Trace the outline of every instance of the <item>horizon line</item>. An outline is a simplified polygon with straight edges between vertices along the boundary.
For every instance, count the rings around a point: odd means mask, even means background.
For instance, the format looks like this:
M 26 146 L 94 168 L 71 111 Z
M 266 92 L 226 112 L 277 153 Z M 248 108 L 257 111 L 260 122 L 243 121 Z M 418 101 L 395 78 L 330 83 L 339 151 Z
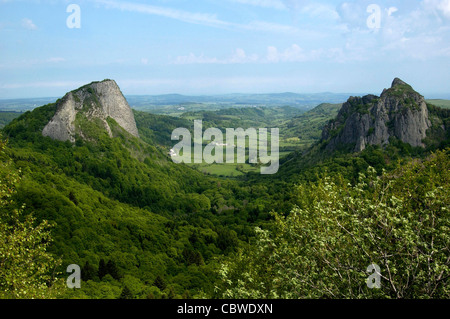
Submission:
M 219 93 L 195 94 L 171 93 L 164 93 L 142 94 L 130 94 L 122 93 L 126 97 L 137 97 L 152 96 L 150 97 L 177 95 L 177 96 L 198 98 L 199 97 L 221 97 L 235 95 L 279 95 L 283 94 L 306 95 L 319 95 L 323 94 L 338 95 L 359 96 L 363 96 L 369 94 L 378 95 L 373 92 L 332 92 L 328 91 L 320 92 L 307 92 L 301 93 L 289 91 L 285 91 L 283 92 L 265 92 L 261 93 L 243 92 Z M 45 99 L 58 99 L 62 98 L 65 94 L 61 96 L 41 96 L 19 97 L 0 97 L 0 100 L 4 101 L 7 100 L 22 100 Z M 427 99 L 450 99 L 450 92 L 446 93 L 442 92 L 429 92 L 425 94 L 420 94 Z

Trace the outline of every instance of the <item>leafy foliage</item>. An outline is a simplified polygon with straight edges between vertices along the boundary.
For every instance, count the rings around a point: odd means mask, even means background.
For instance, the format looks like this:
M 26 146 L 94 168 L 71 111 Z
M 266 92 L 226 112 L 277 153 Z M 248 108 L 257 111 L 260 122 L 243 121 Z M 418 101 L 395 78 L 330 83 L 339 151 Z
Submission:
M 450 173 L 449 150 L 433 155 L 425 161 L 414 161 L 378 178 L 373 168 L 369 168 L 366 174 L 361 174 L 357 184 L 353 187 L 343 180 L 326 178 L 315 184 L 303 184 L 298 187 L 299 206 L 286 215 L 275 214 L 276 220 L 270 229 L 257 229 L 257 241 L 223 264 L 220 269 L 221 282 L 217 288 L 220 297 L 229 298 L 446 298 L 450 296 L 449 284 L 450 278 L 450 210 L 449 193 Z M 370 290 L 366 284 L 367 267 L 373 263 L 381 267 L 382 285 L 381 289 Z
M 4 156 L 4 142 L 0 140 L 0 156 L 2 161 L 0 168 L 0 298 L 30 299 L 41 298 L 51 298 L 57 296 L 60 290 L 54 288 L 56 283 L 55 272 L 58 262 L 47 250 L 51 242 L 50 225 L 46 220 L 36 225 L 36 218 L 31 214 L 25 214 L 25 206 L 21 206 L 14 200 L 20 180 L 20 172 L 15 172 L 10 166 L 9 160 Z
M 4 132 L 10 143 L 4 154 L 12 160 L 1 168 L 2 188 L 9 204 L 1 208 L 9 219 L 14 208 L 18 213 L 16 220 L 10 219 L 1 237 L 15 225 L 23 225 L 14 242 L 23 246 L 26 235 L 38 231 L 33 237 L 40 240 L 41 253 L 62 259 L 55 272 L 64 273 L 68 264 L 79 264 L 82 270 L 82 289 L 62 291 L 62 298 L 122 298 L 285 297 L 289 298 L 346 296 L 361 297 L 436 297 L 448 295 L 447 285 L 448 264 L 442 260 L 448 240 L 448 210 L 439 214 L 439 208 L 448 207 L 448 159 L 448 153 L 439 153 L 428 161 L 409 163 L 412 156 L 423 157 L 442 143 L 426 150 L 418 150 L 394 141 L 385 149 L 373 146 L 358 154 L 341 153 L 324 156 L 317 145 L 304 155 L 297 153 L 287 156 L 278 175 L 266 177 L 242 173 L 241 180 L 221 179 L 205 175 L 185 165 L 174 165 L 167 154 L 171 131 L 177 127 L 192 128 L 192 119 L 204 115 L 204 126 L 270 126 L 275 123 L 286 129 L 281 148 L 287 152 L 301 147 L 297 139 L 307 139 L 304 148 L 320 137 L 321 127 L 340 106 L 323 105 L 307 114 L 292 119 L 298 110 L 289 107 L 236 109 L 186 114 L 180 119 L 134 111 L 141 139 L 130 136 L 113 119 L 107 119 L 114 138 L 109 137 L 104 128 L 83 118 L 76 119 L 89 139 L 78 137 L 75 143 L 53 141 L 40 133 L 56 111 L 56 104 L 50 104 L 24 114 L 5 127 Z M 365 269 L 372 262 L 379 263 L 386 278 L 387 265 L 394 275 L 391 280 L 396 290 L 388 289 L 384 278 L 382 291 L 368 291 L 364 285 Z M 34 272 L 45 297 L 53 297 L 48 287 L 55 287 L 51 274 L 55 268 L 53 262 L 42 257 L 47 272 Z M 431 263 L 435 278 L 421 265 L 430 255 L 429 238 L 434 238 Z M 339 224 L 351 232 L 371 258 L 361 254 L 353 239 Z M 406 286 L 402 272 L 405 268 L 417 284 Z M 379 247 L 363 235 L 381 236 L 383 245 Z M 426 275 L 435 290 L 424 290 Z M 420 268 L 414 268 L 411 255 L 420 261 Z M 12 293 L 2 289 L 1 297 L 12 298 Z M 429 108 L 437 118 L 442 119 L 440 111 Z M 13 267 L 4 272 L 12 275 L 19 270 Z M 218 290 L 214 295 L 214 284 L 220 276 Z M 380 248 L 388 255 L 387 260 L 381 258 Z M 277 210 L 279 214 L 271 215 L 270 210 Z M 346 281 L 340 280 L 337 268 Z M 439 226 L 433 232 L 429 226 Z
M 243 202 L 250 190 L 243 190 L 237 183 L 207 178 L 195 170 L 171 162 L 149 135 L 140 133 L 151 145 L 130 136 L 113 121 L 108 121 L 114 137 L 110 138 L 100 127 L 91 127 L 89 142 L 78 138 L 75 144 L 55 141 L 42 136 L 40 132 L 55 110 L 54 105 L 49 105 L 25 114 L 8 125 L 5 130 L 9 136 L 10 146 L 7 152 L 13 161 L 12 165 L 24 173 L 23 180 L 13 195 L 15 202 L 25 203 L 24 214 L 34 212 L 38 222 L 49 220 L 54 226 L 51 231 L 53 241 L 48 247 L 49 251 L 63 260 L 57 271 L 64 273 L 68 264 L 78 264 L 82 269 L 82 289 L 73 291 L 65 289 L 64 298 L 118 298 L 126 286 L 138 298 L 158 298 L 188 295 L 193 297 L 211 290 L 215 276 L 212 271 L 213 257 L 233 251 L 242 239 L 248 238 L 253 231 L 247 224 L 247 210 L 250 206 Z M 166 285 L 162 290 L 152 284 L 158 275 L 164 277 Z

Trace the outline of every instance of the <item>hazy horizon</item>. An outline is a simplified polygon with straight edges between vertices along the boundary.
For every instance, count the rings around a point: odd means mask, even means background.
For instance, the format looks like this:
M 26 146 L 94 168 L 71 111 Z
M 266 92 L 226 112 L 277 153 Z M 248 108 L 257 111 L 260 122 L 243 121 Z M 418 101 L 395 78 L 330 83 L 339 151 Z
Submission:
M 238 92 L 222 93 L 200 94 L 183 94 L 174 92 L 172 93 L 150 94 L 128 94 L 124 91 L 123 93 L 125 97 L 146 97 L 144 96 L 152 97 L 163 96 L 178 95 L 186 97 L 216 97 L 238 95 L 270 95 L 285 94 L 308 95 L 319 95 L 324 94 L 339 95 L 358 96 L 363 96 L 369 94 L 380 95 L 381 92 L 323 92 L 291 92 L 287 91 L 285 92 Z M 16 96 L 10 97 L 0 97 L 0 100 L 21 100 L 50 99 L 58 99 L 63 97 L 67 93 L 71 91 L 75 90 L 80 87 L 75 87 L 77 88 L 70 89 L 61 95 L 57 96 L 26 96 L 20 97 Z M 421 94 L 427 99 L 450 99 L 450 92 L 436 93 L 426 93 L 418 92 Z

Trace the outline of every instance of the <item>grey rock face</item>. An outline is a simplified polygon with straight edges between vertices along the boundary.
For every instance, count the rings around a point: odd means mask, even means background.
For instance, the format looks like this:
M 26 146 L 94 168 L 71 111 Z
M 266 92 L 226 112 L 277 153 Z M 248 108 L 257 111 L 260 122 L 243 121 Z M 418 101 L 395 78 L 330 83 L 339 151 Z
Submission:
M 94 82 L 79 89 L 66 94 L 62 100 L 58 104 L 56 113 L 50 122 L 44 128 L 42 134 L 56 140 L 74 142 L 76 133 L 83 135 L 82 131 L 76 131 L 75 120 L 78 113 L 81 112 L 86 116 L 88 120 L 99 119 L 110 136 L 112 136 L 111 130 L 106 120 L 109 117 L 115 120 L 121 127 L 134 136 L 139 137 L 134 115 L 129 105 L 124 97 L 115 81 L 111 80 L 107 80 L 100 82 Z
M 341 146 L 349 145 L 354 146 L 353 151 L 358 152 L 362 151 L 369 145 L 387 145 L 391 136 L 415 147 L 424 147 L 423 140 L 426 136 L 427 130 L 432 126 L 429 119 L 427 106 L 423 96 L 414 91 L 411 87 L 400 79 L 395 78 L 390 89 L 385 89 L 380 97 L 370 95 L 363 97 L 352 97 L 344 104 L 335 121 L 328 124 L 323 131 L 322 140 L 330 140 L 326 148 L 332 151 Z

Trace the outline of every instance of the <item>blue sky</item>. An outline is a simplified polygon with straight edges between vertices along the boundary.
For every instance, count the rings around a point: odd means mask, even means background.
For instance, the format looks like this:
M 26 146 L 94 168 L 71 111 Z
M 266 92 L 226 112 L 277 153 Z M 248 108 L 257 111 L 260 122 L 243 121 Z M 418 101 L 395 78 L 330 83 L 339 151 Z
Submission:
M 11 98 L 61 96 L 66 92 L 92 81 L 108 78 L 116 80 L 124 94 L 157 94 L 176 93 L 192 95 L 234 93 L 267 93 L 288 92 L 307 93 L 328 92 L 371 93 L 380 94 L 383 88 L 388 87 L 394 77 L 400 77 L 420 92 L 431 97 L 450 96 L 450 0 L 366 0 L 344 1 L 272 0 L 161 0 L 146 1 L 92 0 L 69 1 L 47 0 L 0 0 L 0 98 Z M 80 7 L 80 28 L 69 28 L 66 21 L 72 13 L 66 10 L 71 3 Z

